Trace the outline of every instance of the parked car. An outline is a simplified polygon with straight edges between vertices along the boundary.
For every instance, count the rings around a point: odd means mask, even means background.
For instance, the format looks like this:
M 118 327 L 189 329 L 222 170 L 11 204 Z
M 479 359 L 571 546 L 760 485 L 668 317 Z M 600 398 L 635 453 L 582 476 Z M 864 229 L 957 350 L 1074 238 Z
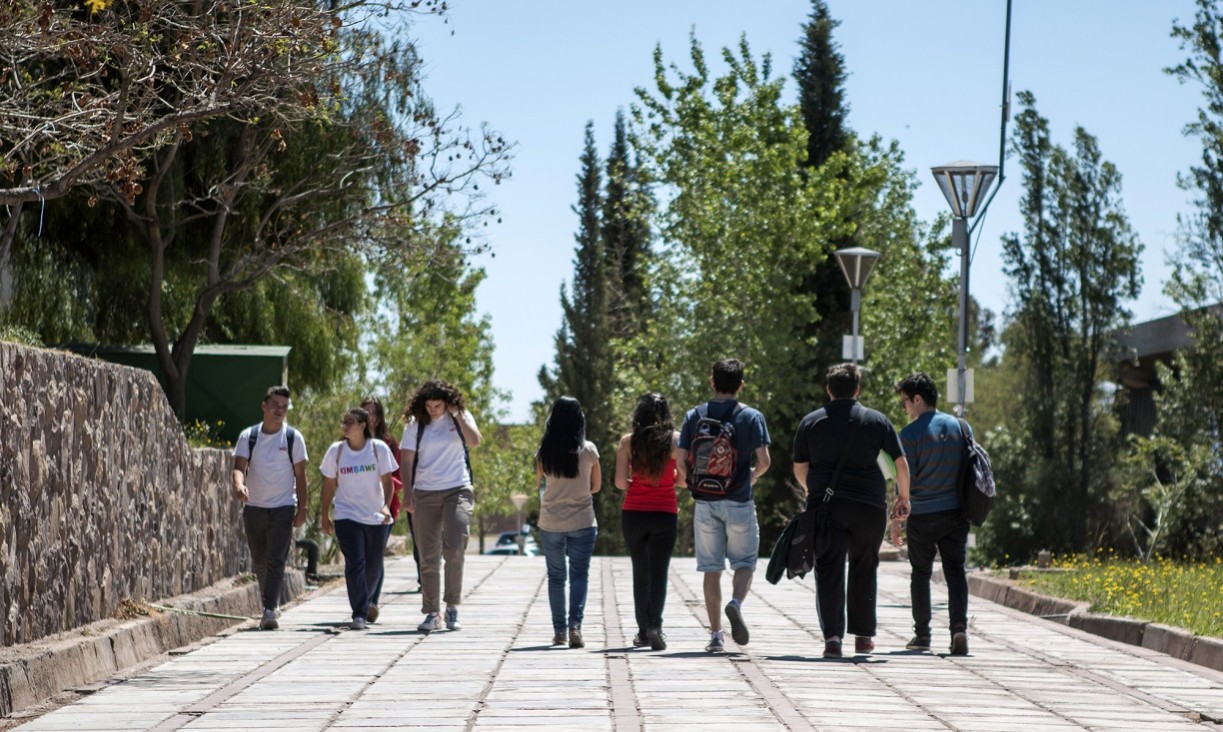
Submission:
M 485 552 L 486 555 L 517 556 L 519 553 L 519 547 L 513 543 L 508 544 L 500 544 Z M 540 551 L 534 543 L 524 543 L 522 556 L 536 556 L 540 555 Z M 514 532 L 510 532 L 511 536 Z
M 518 533 L 510 531 L 501 532 L 498 537 L 495 546 L 517 545 L 518 541 Z M 523 543 L 529 545 L 536 545 L 536 542 L 530 530 L 530 526 L 523 526 L 521 533 Z

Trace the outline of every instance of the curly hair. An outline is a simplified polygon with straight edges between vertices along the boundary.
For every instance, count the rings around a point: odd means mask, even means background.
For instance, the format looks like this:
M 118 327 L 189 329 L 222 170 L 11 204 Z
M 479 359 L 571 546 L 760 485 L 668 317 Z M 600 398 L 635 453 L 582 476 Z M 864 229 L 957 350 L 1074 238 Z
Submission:
M 672 455 L 675 426 L 667 401 L 660 393 L 652 392 L 640 397 L 634 410 L 630 443 L 630 455 L 634 470 L 644 476 L 653 477 L 661 475 Z
M 428 380 L 416 390 L 405 411 L 403 417 L 405 422 L 413 418 L 421 425 L 428 425 L 431 420 L 426 407 L 427 401 L 443 401 L 448 408 L 453 407 L 460 411 L 465 409 L 464 398 L 458 389 L 444 380 Z

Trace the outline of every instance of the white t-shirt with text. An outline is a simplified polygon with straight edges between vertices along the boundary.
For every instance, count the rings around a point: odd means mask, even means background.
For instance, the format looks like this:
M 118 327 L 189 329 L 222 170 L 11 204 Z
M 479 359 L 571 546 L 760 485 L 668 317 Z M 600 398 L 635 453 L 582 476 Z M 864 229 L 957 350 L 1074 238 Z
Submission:
M 333 502 L 333 520 L 347 519 L 365 524 L 382 524 L 380 511 L 385 503 L 381 477 L 395 472 L 399 467 L 387 443 L 377 439 L 368 439 L 361 450 L 354 452 L 344 439 L 329 446 L 319 469 L 325 477 L 337 480 L 337 487 Z
M 459 487 L 471 487 L 472 479 L 467 465 L 463 441 L 450 414 L 446 413 L 442 418 L 433 420 L 425 426 L 418 450 L 417 441 L 418 426 L 415 418 L 410 420 L 404 430 L 400 445 L 401 451 L 411 451 L 416 453 L 416 467 L 414 489 L 423 491 L 452 489 Z M 478 429 L 471 413 L 464 410 L 457 415 L 472 431 Z
M 234 457 L 246 458 L 249 462 L 244 483 L 249 493 L 248 506 L 263 508 L 274 508 L 296 505 L 296 485 L 294 465 L 308 460 L 306 442 L 300 431 L 295 430 L 292 456 L 288 455 L 287 424 L 277 433 L 269 434 L 262 432 L 261 425 L 256 425 L 243 430 L 236 441 L 233 452 Z M 250 453 L 249 440 L 252 429 L 259 431 L 253 457 Z

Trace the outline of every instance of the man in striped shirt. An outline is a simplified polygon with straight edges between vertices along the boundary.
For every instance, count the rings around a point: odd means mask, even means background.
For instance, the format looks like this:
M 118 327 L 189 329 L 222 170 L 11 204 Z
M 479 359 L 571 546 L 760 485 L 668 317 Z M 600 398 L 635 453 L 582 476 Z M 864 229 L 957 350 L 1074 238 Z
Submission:
M 970 526 L 960 507 L 958 482 L 966 441 L 958 419 L 937 409 L 938 391 L 932 378 L 924 373 L 915 373 L 899 381 L 894 387 L 911 422 L 900 431 L 900 441 L 909 462 L 911 511 L 907 524 L 908 555 L 911 566 L 911 596 L 915 636 L 906 647 L 912 650 L 929 650 L 931 637 L 930 627 L 931 617 L 930 583 L 935 553 L 939 554 L 948 591 L 952 655 L 966 655 L 968 651 L 967 628 L 968 589 L 965 571 L 967 537 Z

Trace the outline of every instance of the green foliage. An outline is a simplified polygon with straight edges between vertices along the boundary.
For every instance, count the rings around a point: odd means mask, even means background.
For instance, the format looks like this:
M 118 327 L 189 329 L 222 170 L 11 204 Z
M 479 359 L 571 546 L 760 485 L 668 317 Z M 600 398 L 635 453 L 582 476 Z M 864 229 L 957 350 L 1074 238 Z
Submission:
M 492 533 L 495 519 L 506 517 L 518 518 L 511 499 L 511 495 L 524 494 L 530 498 L 524 509 L 524 519 L 539 512 L 539 496 L 535 480 L 534 456 L 538 446 L 539 430 L 533 425 L 489 425 L 483 431 L 484 441 L 473 457 L 474 482 L 477 494 L 476 508 L 473 518 L 473 533 L 477 533 L 481 540 L 480 551 L 484 552 L 483 538 Z
M 1145 562 L 1155 556 L 1205 557 L 1213 555 L 1219 548 L 1223 533 L 1218 522 L 1223 503 L 1210 478 L 1220 459 L 1209 446 L 1200 444 L 1183 445 L 1179 440 L 1159 435 L 1147 438 L 1133 434 L 1129 451 L 1123 461 L 1124 471 L 1120 488 L 1114 499 L 1124 518 L 1137 555 Z M 1209 519 L 1205 526 L 1200 525 L 1203 518 Z M 1161 400 L 1161 404 L 1168 406 L 1167 400 Z
M 189 445 L 196 448 L 228 448 L 232 447 L 230 442 L 221 437 L 221 432 L 224 426 L 222 422 L 209 422 L 197 419 L 187 422 L 183 427 L 185 436 Z

